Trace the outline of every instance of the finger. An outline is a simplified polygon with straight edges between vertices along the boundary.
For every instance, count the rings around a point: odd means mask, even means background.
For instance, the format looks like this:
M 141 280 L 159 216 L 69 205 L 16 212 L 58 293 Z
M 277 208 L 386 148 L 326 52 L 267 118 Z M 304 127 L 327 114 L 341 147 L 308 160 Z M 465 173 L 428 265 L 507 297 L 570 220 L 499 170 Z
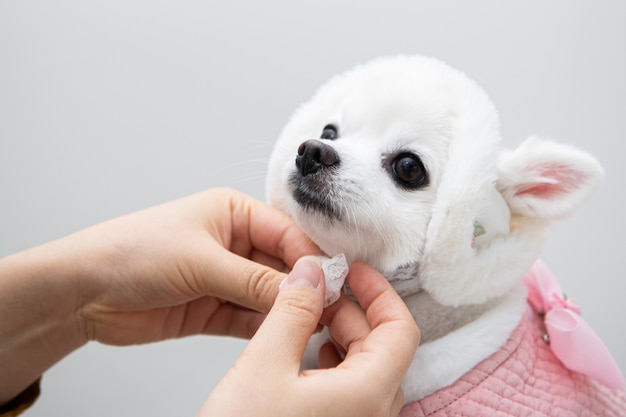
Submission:
M 324 369 L 337 367 L 342 361 L 342 357 L 338 350 L 332 342 L 327 342 L 321 346 L 318 357 L 318 365 L 320 369 Z
M 275 362 L 280 360 L 281 368 L 289 371 L 298 372 L 302 358 L 307 342 L 315 330 L 322 312 L 324 284 L 319 260 L 314 258 L 303 258 L 295 266 L 277 297 L 274 305 L 261 326 L 245 350 L 245 355 L 249 360 L 257 362 L 256 367 L 264 368 L 265 372 L 275 372 L 277 368 Z
M 241 255 L 247 257 L 252 249 L 263 252 L 275 258 L 283 260 L 286 265 L 292 267 L 298 259 L 306 255 L 318 255 L 322 253 L 304 232 L 298 228 L 292 219 L 282 211 L 263 203 L 244 194 L 234 192 L 231 197 L 230 206 L 232 217 L 232 250 Z
M 283 260 L 272 256 L 264 252 L 252 248 L 248 258 L 252 261 L 269 267 L 282 272 L 287 273 L 292 269 Z
M 216 227 L 220 238 L 217 242 L 211 239 L 204 253 L 214 253 L 212 262 L 195 267 L 202 269 L 199 275 L 203 277 L 200 284 L 203 293 L 217 296 L 262 312 L 268 312 L 273 303 L 277 292 L 278 284 L 285 278 L 285 272 L 301 257 L 307 254 L 320 254 L 319 250 L 288 216 L 282 212 L 242 193 L 231 190 L 217 190 L 224 195 L 212 196 L 213 200 L 227 201 L 228 207 L 223 209 L 229 212 L 231 218 L 226 227 Z
M 222 302 L 219 307 L 215 309 L 209 317 L 205 319 L 202 329 L 199 333 L 249 339 L 253 337 L 264 320 L 266 316 L 262 313 L 229 303 Z M 192 331 L 185 334 L 196 334 Z
M 400 413 L 404 404 L 404 397 L 402 388 L 399 388 L 396 393 L 393 400 L 391 407 L 390 416 L 398 416 Z
M 401 298 L 386 279 L 379 273 L 367 264 L 357 261 L 352 264 L 350 268 L 350 272 L 347 278 L 349 285 L 354 295 L 366 313 L 370 325 L 374 328 L 383 323 L 398 321 L 402 323 L 414 324 L 414 319 Z
M 328 326 L 330 336 L 337 348 L 344 354 L 348 353 L 352 354 L 358 351 L 357 347 L 367 336 L 371 332 L 371 328 L 364 311 L 361 307 L 343 295 L 339 300 L 324 311 L 321 320 L 322 323 Z
M 352 361 L 358 361 L 357 367 L 369 368 L 371 372 L 381 372 L 388 377 L 387 383 L 391 384 L 399 381 L 406 372 L 413 358 L 419 342 L 419 330 L 413 318 L 404 303 L 385 278 L 372 268 L 362 263 L 356 262 L 351 265 L 348 281 L 351 289 L 358 301 L 365 310 L 366 319 L 372 329 L 359 346 L 360 352 L 366 355 L 348 355 L 345 362 Z
M 278 291 L 278 286 L 287 275 L 280 271 L 237 255 L 225 249 L 218 242 L 210 241 L 203 251 L 205 259 L 209 253 L 210 258 L 201 263 L 194 264 L 196 279 L 201 293 L 223 299 L 264 313 L 268 312 L 273 304 Z

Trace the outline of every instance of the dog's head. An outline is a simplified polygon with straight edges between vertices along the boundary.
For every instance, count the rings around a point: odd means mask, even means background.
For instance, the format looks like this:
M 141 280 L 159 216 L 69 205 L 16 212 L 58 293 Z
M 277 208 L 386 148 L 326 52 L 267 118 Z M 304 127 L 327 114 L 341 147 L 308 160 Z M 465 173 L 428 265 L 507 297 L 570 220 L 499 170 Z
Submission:
M 404 270 L 402 291 L 409 292 L 424 288 L 442 304 L 455 305 L 481 302 L 504 293 L 522 276 L 538 254 L 542 230 L 547 221 L 567 213 L 587 195 L 602 175 L 602 170 L 595 160 L 585 153 L 566 146 L 531 138 L 514 151 L 502 150 L 497 113 L 488 97 L 479 86 L 463 74 L 434 59 L 417 56 L 400 56 L 375 60 L 332 79 L 295 113 L 281 134 L 270 160 L 267 183 L 268 201 L 290 215 L 329 256 L 343 251 L 349 260 L 364 260 L 391 278 Z

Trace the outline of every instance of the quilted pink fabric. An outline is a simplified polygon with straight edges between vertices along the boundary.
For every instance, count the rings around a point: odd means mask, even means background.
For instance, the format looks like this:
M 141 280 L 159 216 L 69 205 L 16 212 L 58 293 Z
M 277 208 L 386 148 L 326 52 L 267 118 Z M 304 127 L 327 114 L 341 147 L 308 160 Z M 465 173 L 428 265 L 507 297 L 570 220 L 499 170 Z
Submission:
M 539 321 L 529 311 L 503 348 L 479 364 L 449 387 L 442 389 L 419 401 L 406 405 L 401 412 L 400 417 L 414 417 L 431 416 L 435 417 L 506 416 L 533 416 L 589 417 L 593 416 L 626 417 L 626 392 L 622 390 L 613 390 L 587 377 L 568 370 L 558 361 L 542 338 Z

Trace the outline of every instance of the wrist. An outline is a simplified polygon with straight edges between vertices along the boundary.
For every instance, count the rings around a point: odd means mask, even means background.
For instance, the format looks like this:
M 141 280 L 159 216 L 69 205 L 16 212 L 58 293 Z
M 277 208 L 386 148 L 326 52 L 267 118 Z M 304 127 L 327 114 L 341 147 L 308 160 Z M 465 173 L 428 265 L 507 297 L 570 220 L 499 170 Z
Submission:
M 0 375 L 0 404 L 6 403 L 39 378 L 41 374 L 62 358 L 85 343 L 85 337 L 81 333 L 81 319 L 78 313 L 81 299 L 78 289 L 78 274 L 64 254 L 63 245 L 51 243 L 0 259 L 0 317 L 11 318 L 0 322 Z

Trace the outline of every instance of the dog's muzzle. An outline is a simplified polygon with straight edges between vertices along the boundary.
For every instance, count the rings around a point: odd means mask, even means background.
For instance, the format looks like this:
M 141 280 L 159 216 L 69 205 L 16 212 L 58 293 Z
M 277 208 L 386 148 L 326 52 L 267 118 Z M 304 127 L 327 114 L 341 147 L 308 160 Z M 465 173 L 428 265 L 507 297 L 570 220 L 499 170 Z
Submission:
M 336 195 L 334 175 L 340 163 L 339 155 L 333 147 L 319 140 L 307 140 L 299 146 L 295 163 L 296 167 L 289 179 L 289 183 L 294 199 L 305 211 L 321 214 L 328 218 L 339 220 L 341 215 L 334 201 Z

